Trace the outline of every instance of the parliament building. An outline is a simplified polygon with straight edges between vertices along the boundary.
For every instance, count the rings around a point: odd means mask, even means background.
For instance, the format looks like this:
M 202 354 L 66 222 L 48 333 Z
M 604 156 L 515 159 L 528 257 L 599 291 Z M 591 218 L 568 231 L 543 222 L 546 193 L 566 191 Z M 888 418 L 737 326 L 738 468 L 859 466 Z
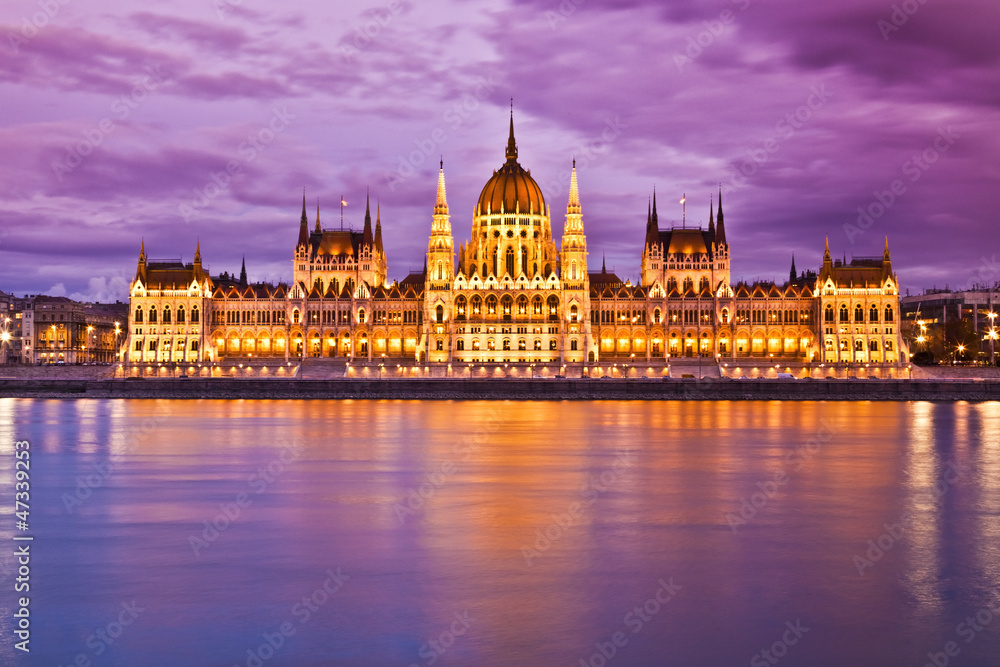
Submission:
M 503 165 L 487 180 L 475 207 L 469 239 L 456 248 L 441 164 L 423 271 L 390 282 L 378 208 L 374 220 L 367 204 L 363 230 L 322 228 L 318 212 L 310 225 L 304 199 L 289 284 L 250 283 L 245 274 L 209 276 L 197 245 L 192 263 L 149 260 L 143 243 L 130 293 L 129 339 L 123 355 L 133 369 L 166 365 L 202 374 L 239 363 L 275 372 L 317 357 L 344 365 L 346 374 L 470 375 L 502 372 L 507 375 L 665 375 L 697 360 L 699 368 L 718 367 L 717 375 L 763 374 L 787 368 L 800 375 L 822 376 L 864 367 L 872 375 L 897 378 L 908 360 L 899 328 L 899 293 L 887 241 L 882 256 L 832 260 L 828 242 L 819 271 L 796 272 L 793 260 L 788 282 L 732 283 L 721 191 L 706 226 L 660 228 L 654 194 L 639 255 L 641 279 L 634 285 L 591 263 L 575 166 L 572 171 L 561 239 L 557 243 L 552 232 L 552 211 L 535 179 L 519 164 L 512 117 Z

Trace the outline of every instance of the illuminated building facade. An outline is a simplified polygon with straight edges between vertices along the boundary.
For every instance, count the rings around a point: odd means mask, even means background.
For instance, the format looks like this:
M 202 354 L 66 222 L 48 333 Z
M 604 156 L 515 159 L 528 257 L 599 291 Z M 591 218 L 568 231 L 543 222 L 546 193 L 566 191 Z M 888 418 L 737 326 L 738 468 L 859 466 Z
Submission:
M 561 370 L 621 363 L 667 366 L 673 360 L 704 358 L 715 362 L 896 364 L 900 361 L 899 296 L 886 242 L 883 258 L 832 261 L 828 246 L 819 273 L 791 271 L 787 283 L 732 283 L 721 192 L 717 212 L 711 207 L 707 228 L 683 226 L 660 230 L 655 195 L 649 208 L 637 286 L 604 270 L 591 270 L 577 175 L 574 164 L 560 243 L 552 235 L 551 210 L 536 182 L 519 163 L 512 119 L 503 165 L 487 180 L 475 208 L 468 243 L 454 244 L 442 162 L 423 271 L 389 282 L 379 210 L 373 227 L 368 205 L 362 231 L 323 229 L 318 212 L 311 231 L 304 198 L 290 284 L 250 284 L 245 275 L 209 277 L 196 250 L 194 263 L 148 261 L 142 247 L 136 277 L 131 285 L 130 360 L 138 362 L 198 362 L 231 359 L 328 357 L 363 365 L 407 363 L 451 368 L 490 364 Z

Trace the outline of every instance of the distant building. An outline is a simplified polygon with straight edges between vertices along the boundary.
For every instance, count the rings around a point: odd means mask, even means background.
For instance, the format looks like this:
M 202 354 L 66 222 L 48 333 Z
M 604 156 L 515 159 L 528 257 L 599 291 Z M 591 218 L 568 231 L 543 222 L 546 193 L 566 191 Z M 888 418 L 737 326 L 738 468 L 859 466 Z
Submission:
M 907 329 L 907 335 L 915 361 L 987 361 L 991 354 L 991 333 L 997 337 L 997 315 L 1000 304 L 1000 282 L 991 286 L 984 285 L 961 291 L 953 291 L 946 289 L 929 289 L 919 295 L 908 295 L 901 298 L 902 317 Z M 994 353 L 997 346 L 997 338 L 993 338 Z
M 672 359 L 701 357 L 715 361 L 851 363 L 899 366 L 903 344 L 899 328 L 899 291 L 886 240 L 882 257 L 832 260 L 828 245 L 819 272 L 796 272 L 793 260 L 788 282 L 731 283 L 730 256 L 720 191 L 717 214 L 712 205 L 707 226 L 659 227 L 655 195 L 648 208 L 637 286 L 590 266 L 576 167 L 572 170 L 562 238 L 558 244 L 552 236 L 551 210 L 534 178 L 519 163 L 512 119 L 503 165 L 486 181 L 473 214 L 469 241 L 455 246 L 441 164 L 423 271 L 389 282 L 379 210 L 374 225 L 367 205 L 362 231 L 323 229 L 318 212 L 312 230 L 303 197 L 290 284 L 249 283 L 244 267 L 239 280 L 225 275 L 212 278 L 203 267 L 199 246 L 192 263 L 147 260 L 144 244 L 130 289 L 129 359 L 134 362 L 187 363 L 251 357 L 281 358 L 333 357 L 379 363 L 409 361 L 424 364 L 500 364 L 553 366 L 640 363 L 666 365 Z
M 127 304 L 91 304 L 77 302 L 65 297 L 55 297 L 39 295 L 25 300 L 24 306 L 20 313 L 21 331 L 21 359 L 23 363 L 45 364 L 110 363 L 119 359 L 118 350 L 126 335 Z

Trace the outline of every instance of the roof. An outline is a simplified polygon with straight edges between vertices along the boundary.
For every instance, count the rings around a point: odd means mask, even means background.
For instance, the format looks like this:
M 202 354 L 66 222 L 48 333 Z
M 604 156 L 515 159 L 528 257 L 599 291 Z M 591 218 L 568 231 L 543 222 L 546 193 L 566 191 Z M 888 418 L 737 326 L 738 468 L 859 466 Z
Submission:
M 314 256 L 326 255 L 331 256 L 360 256 L 360 250 L 364 242 L 364 232 L 349 230 L 325 230 L 319 233 L 313 232 L 310 236 L 310 243 L 313 248 Z

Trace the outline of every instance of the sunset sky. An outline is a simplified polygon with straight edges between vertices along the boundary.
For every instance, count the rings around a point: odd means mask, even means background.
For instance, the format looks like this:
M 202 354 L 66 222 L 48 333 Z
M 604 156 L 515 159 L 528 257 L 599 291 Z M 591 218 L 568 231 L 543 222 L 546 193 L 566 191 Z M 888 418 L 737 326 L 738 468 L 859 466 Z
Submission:
M 469 238 L 474 203 L 493 170 L 503 165 L 511 97 L 521 162 L 539 182 L 551 207 L 554 234 L 562 232 L 571 161 L 576 159 L 592 271 L 603 259 L 623 278 L 637 279 L 649 197 L 656 187 L 661 227 L 681 221 L 680 197 L 687 194 L 687 225 L 707 224 L 710 197 L 722 188 L 734 280 L 786 279 L 792 254 L 799 269 L 818 268 L 827 234 L 834 256 L 880 255 L 886 234 L 904 290 L 1000 281 L 1000 39 L 1000 5 L 994 0 L 845 0 L 795 3 L 784 0 L 654 1 L 626 0 L 554 0 L 322 2 L 241 0 L 152 0 L 138 4 L 102 0 L 10 0 L 0 10 L 0 291 L 125 300 L 142 239 L 151 258 L 192 258 L 197 238 L 211 272 L 237 271 L 245 254 L 250 280 L 288 281 L 304 187 L 312 224 L 318 198 L 324 227 L 340 226 L 340 197 L 345 197 L 344 224 L 361 228 L 366 188 L 379 201 L 391 280 L 421 268 L 433 211 L 438 161 L 443 156 L 456 247 Z M 859 226 L 859 207 L 874 215 Z

